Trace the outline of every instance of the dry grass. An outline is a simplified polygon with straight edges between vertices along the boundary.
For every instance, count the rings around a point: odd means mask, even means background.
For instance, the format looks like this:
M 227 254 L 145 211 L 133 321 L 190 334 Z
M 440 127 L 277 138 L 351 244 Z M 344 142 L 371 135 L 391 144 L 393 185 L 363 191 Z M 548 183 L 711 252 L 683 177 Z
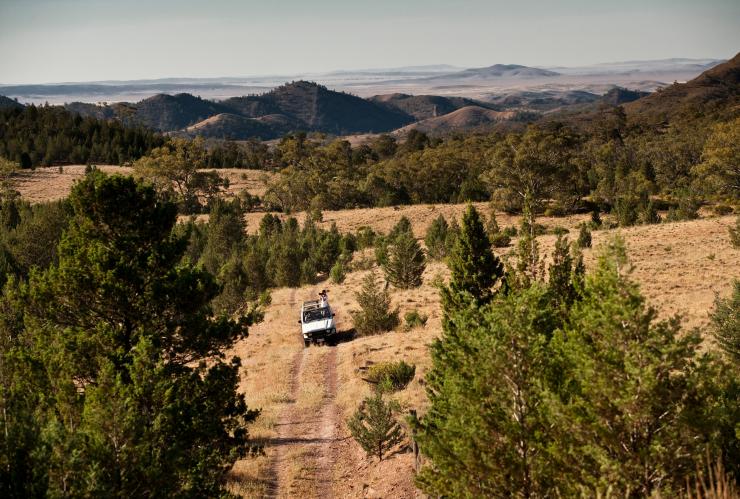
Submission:
M 61 172 L 59 167 L 48 167 L 21 171 L 14 176 L 14 185 L 24 199 L 34 203 L 56 200 L 66 197 L 69 193 L 75 181 L 84 178 L 85 165 L 70 165 L 62 167 Z M 229 179 L 229 186 L 228 193 L 232 195 L 246 189 L 250 194 L 262 196 L 266 188 L 266 184 L 274 174 L 259 170 L 239 169 L 217 169 L 219 173 Z M 101 165 L 97 168 L 107 173 L 117 173 L 127 175 L 132 174 L 132 168 L 112 165 Z

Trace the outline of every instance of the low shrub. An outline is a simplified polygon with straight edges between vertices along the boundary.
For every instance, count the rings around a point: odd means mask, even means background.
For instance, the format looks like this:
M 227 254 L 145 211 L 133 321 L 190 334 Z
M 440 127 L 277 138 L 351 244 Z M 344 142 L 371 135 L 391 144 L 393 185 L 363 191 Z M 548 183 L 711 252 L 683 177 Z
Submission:
M 424 314 L 420 314 L 417 310 L 413 310 L 408 312 L 404 315 L 404 319 L 405 325 L 406 330 L 410 330 L 416 327 L 423 327 L 427 324 L 428 316 Z
M 732 206 L 721 204 L 717 204 L 719 205 L 715 205 L 712 209 L 713 213 L 718 216 L 724 216 L 732 214 L 734 211 L 732 207 Z
M 404 433 L 395 416 L 400 409 L 398 403 L 392 400 L 385 402 L 382 391 L 378 391 L 372 396 L 364 399 L 352 417 L 347 421 L 347 425 L 353 438 L 366 452 L 368 456 L 377 456 L 380 461 L 390 449 L 402 443 L 404 439 Z
M 363 226 L 358 228 L 355 235 L 357 249 L 363 249 L 374 246 L 377 234 L 373 230 L 373 229 L 367 226 Z
M 490 241 L 492 246 L 498 248 L 502 248 L 510 246 L 511 241 L 511 237 L 504 231 L 500 231 L 496 233 L 489 236 Z
M 391 391 L 396 391 L 403 390 L 413 379 L 415 375 L 415 365 L 406 363 L 404 360 L 394 362 L 382 362 L 372 365 L 368 370 L 365 379 L 370 382 L 376 384 L 382 389 L 388 389 Z
M 330 278 L 333 283 L 338 284 L 343 283 L 346 277 L 346 270 L 344 265 L 341 261 L 337 261 L 332 267 L 330 271 Z
M 590 248 L 592 245 L 592 238 L 591 231 L 589 228 L 588 224 L 583 223 L 580 227 L 579 235 L 576 243 L 578 248 Z

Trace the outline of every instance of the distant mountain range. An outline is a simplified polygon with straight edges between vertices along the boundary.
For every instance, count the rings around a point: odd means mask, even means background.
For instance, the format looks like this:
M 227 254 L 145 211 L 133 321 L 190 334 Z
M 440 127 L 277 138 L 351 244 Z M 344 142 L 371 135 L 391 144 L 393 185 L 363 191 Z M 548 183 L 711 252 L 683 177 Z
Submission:
M 68 110 L 83 115 L 141 125 L 170 134 L 241 140 L 249 138 L 274 139 L 292 131 L 321 132 L 339 136 L 343 135 L 392 132 L 403 134 L 413 129 L 434 134 L 442 134 L 464 130 L 498 127 L 503 124 L 537 120 L 542 115 L 549 120 L 586 121 L 604 106 L 623 105 L 632 120 L 649 123 L 668 121 L 678 115 L 714 115 L 737 113 L 740 105 L 740 61 L 739 56 L 715 66 L 688 82 L 669 85 L 654 93 L 628 89 L 612 85 L 602 94 L 580 90 L 545 88 L 510 89 L 504 92 L 485 94 L 479 99 L 442 95 L 414 95 L 398 92 L 363 98 L 308 81 L 297 81 L 279 86 L 265 93 L 217 100 L 208 100 L 188 93 L 158 94 L 133 103 L 94 104 L 77 102 L 64 105 Z M 490 67 L 457 71 L 478 78 L 550 79 L 559 77 L 557 72 L 515 65 L 495 65 Z M 0 108 L 22 106 L 13 99 L 0 96 Z
M 220 101 L 211 101 L 185 93 L 173 95 L 160 94 L 135 103 L 119 103 L 108 105 L 99 105 L 84 103 L 73 103 L 66 105 L 67 109 L 85 116 L 93 116 L 105 119 L 117 118 L 127 123 L 140 124 L 160 131 L 202 135 L 207 137 L 241 139 L 252 137 L 267 139 L 278 137 L 292 130 L 316 131 L 339 135 L 358 133 L 391 131 L 415 121 L 414 117 L 398 109 L 345 93 L 333 91 L 315 83 L 300 81 L 284 85 L 261 95 L 235 97 Z
M 487 67 L 463 68 L 447 65 L 412 66 L 395 68 L 346 70 L 329 72 L 264 76 L 208 78 L 166 78 L 154 80 L 106 81 L 70 83 L 17 85 L 0 85 L 0 94 L 18 98 L 22 102 L 61 104 L 71 102 L 136 102 L 158 94 L 170 94 L 187 93 L 213 100 L 222 100 L 238 96 L 260 94 L 283 85 L 287 81 L 314 81 L 334 90 L 350 92 L 361 97 L 397 93 L 420 95 L 426 94 L 464 97 L 481 100 L 485 95 L 512 91 L 579 90 L 602 94 L 615 85 L 634 90 L 651 91 L 676 81 L 686 81 L 723 61 L 712 59 L 667 59 L 650 61 L 631 61 L 575 67 L 534 67 L 515 64 L 495 64 Z

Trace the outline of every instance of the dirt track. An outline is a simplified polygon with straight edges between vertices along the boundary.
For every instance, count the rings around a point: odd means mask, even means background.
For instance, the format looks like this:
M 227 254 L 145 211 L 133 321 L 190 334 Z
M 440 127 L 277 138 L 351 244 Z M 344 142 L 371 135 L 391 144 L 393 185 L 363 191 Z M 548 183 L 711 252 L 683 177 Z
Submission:
M 267 492 L 267 496 L 280 498 L 297 497 L 333 497 L 334 483 L 333 465 L 337 456 L 337 437 L 340 426 L 339 411 L 336 405 L 337 381 L 337 352 L 335 347 L 309 347 L 296 352 L 291 363 L 288 401 L 283 408 L 275 425 L 277 436 L 266 443 L 270 459 L 270 474 L 273 481 Z M 293 289 L 290 298 L 290 307 L 298 307 Z

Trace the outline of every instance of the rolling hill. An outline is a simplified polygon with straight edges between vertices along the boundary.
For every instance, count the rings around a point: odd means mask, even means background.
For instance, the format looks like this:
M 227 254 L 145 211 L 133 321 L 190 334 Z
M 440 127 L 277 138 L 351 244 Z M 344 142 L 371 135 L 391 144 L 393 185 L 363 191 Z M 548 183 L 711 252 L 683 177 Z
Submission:
M 512 120 L 518 114 L 514 111 L 497 111 L 477 106 L 467 106 L 445 115 L 429 118 L 407 126 L 395 131 L 399 135 L 403 135 L 413 130 L 435 135 L 440 135 L 457 131 L 475 129 L 482 129 L 501 122 Z
M 525 78 L 544 77 L 559 76 L 558 72 L 514 64 L 497 64 L 487 67 L 466 69 L 456 74 L 457 77 L 468 78 Z
M 252 98 L 252 102 L 259 103 L 254 106 L 271 112 L 265 114 L 282 114 L 303 124 L 309 130 L 340 134 L 389 131 L 405 125 L 413 121 L 411 117 L 400 111 L 381 106 L 374 102 L 346 93 L 336 92 L 315 83 L 304 81 L 299 81 L 284 85 L 260 96 Z M 229 105 L 228 100 L 224 104 Z
M 316 131 L 341 135 L 342 134 L 391 131 L 415 121 L 414 117 L 400 110 L 345 93 L 332 91 L 321 85 L 304 81 L 299 81 L 284 85 L 262 95 L 229 98 L 223 101 L 211 101 L 188 94 L 159 94 L 136 103 L 120 103 L 108 105 L 98 105 L 78 102 L 66 105 L 67 109 L 85 116 L 92 116 L 102 119 L 118 119 L 124 122 L 144 125 L 161 132 L 200 134 L 211 137 L 229 137 L 235 139 L 245 139 L 250 137 L 273 138 L 293 130 Z
M 685 83 L 675 83 L 659 91 L 631 102 L 624 106 L 629 118 L 635 121 L 650 124 L 668 122 L 678 117 L 693 119 L 700 117 L 710 117 L 714 119 L 723 119 L 738 115 L 740 111 L 740 52 L 731 59 L 704 72 L 697 77 Z
M 620 87 L 615 87 L 602 96 L 600 101 L 615 106 L 635 101 L 650 94 L 649 92 L 637 91 L 627 89 Z
M 495 106 L 500 109 L 523 109 L 534 111 L 546 112 L 570 106 L 586 104 L 598 101 L 600 97 L 593 93 L 583 91 L 571 90 L 562 91 L 558 90 L 526 91 L 516 91 L 498 95 L 494 94 L 489 97 L 489 101 Z
M 459 97 L 446 97 L 431 95 L 411 95 L 400 93 L 378 95 L 368 99 L 380 105 L 397 110 L 407 114 L 418 120 L 422 120 L 447 114 L 467 106 L 477 106 L 496 110 L 492 104 Z
M 21 108 L 24 106 L 15 100 L 1 95 L 0 95 L 0 109 L 15 108 Z
M 274 139 L 277 135 L 276 131 L 269 124 L 256 119 L 228 113 L 220 113 L 188 127 L 183 130 L 184 134 L 192 136 L 199 135 L 207 138 L 230 139 L 245 137 L 259 137 L 265 140 Z

